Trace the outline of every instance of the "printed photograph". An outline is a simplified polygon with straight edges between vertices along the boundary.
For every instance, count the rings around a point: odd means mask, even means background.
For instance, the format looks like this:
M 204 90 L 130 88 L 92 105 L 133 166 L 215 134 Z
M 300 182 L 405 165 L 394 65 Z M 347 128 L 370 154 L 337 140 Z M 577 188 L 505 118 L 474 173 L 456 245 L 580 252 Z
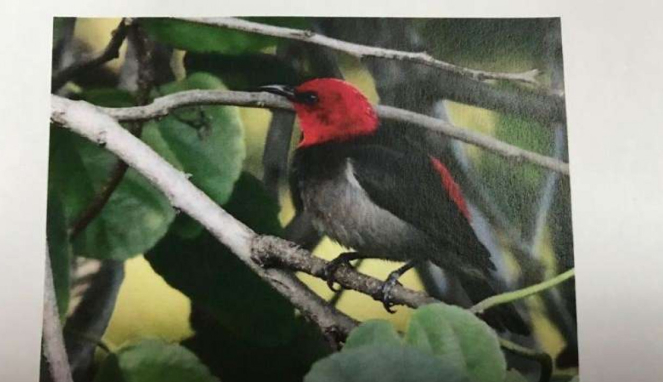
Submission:
M 274 381 L 337 382 L 373 381 L 416 382 L 578 382 L 577 321 L 561 20 L 557 18 L 354 18 L 348 17 L 106 18 L 54 18 L 53 23 L 47 234 L 48 243 L 40 381 L 47 382 L 226 382 Z

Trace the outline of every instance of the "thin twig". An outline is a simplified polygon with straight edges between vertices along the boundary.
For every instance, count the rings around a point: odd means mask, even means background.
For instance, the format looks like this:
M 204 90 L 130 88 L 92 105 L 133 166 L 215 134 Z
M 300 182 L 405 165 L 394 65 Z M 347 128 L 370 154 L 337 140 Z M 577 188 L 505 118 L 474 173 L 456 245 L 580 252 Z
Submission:
M 119 50 L 126 37 L 128 26 L 124 18 L 113 32 L 111 39 L 108 44 L 103 50 L 87 60 L 78 61 L 60 71 L 53 75 L 51 86 L 51 92 L 54 93 L 56 92 L 69 81 L 83 72 L 101 65 L 118 57 L 119 57 Z
M 200 24 L 237 30 L 293 40 L 302 41 L 322 46 L 346 53 L 360 59 L 366 57 L 372 57 L 412 62 L 436 68 L 471 78 L 477 81 L 481 81 L 489 79 L 506 80 L 525 83 L 534 85 L 538 85 L 536 78 L 540 72 L 536 69 L 518 73 L 494 72 L 466 68 L 436 59 L 424 52 L 408 52 L 357 44 L 328 37 L 306 30 L 294 29 L 263 24 L 236 18 L 176 18 L 181 20 Z
M 94 196 L 92 200 L 74 221 L 69 230 L 69 236 L 71 240 L 77 237 L 99 214 L 123 179 L 128 167 L 123 161 L 118 161 L 112 169 L 107 181 L 98 193 Z
M 122 108 L 97 108 L 101 111 L 120 121 L 126 121 L 147 120 L 166 116 L 173 110 L 184 107 L 198 105 L 233 105 L 238 106 L 292 110 L 290 103 L 279 97 L 271 94 L 230 91 L 206 90 L 192 90 L 177 93 L 155 99 L 151 104 L 145 106 Z M 442 120 L 409 111 L 388 106 L 376 105 L 375 108 L 379 117 L 385 120 L 393 120 L 407 123 L 439 132 L 447 136 L 485 149 L 491 152 L 518 163 L 525 162 L 555 171 L 568 176 L 570 171 L 567 163 L 534 152 L 528 151 L 466 128 L 458 127 Z
M 50 258 L 47 247 L 47 252 L 45 258 L 46 263 L 43 322 L 43 350 L 45 358 L 49 366 L 50 374 L 55 382 L 73 382 L 71 372 L 63 338 L 63 333 L 57 303 Z
M 575 276 L 575 269 L 571 269 L 567 271 L 543 282 L 521 289 L 496 295 L 486 299 L 473 306 L 470 310 L 474 313 L 479 314 L 495 306 L 512 302 L 517 300 L 522 299 L 541 292 L 553 287 Z

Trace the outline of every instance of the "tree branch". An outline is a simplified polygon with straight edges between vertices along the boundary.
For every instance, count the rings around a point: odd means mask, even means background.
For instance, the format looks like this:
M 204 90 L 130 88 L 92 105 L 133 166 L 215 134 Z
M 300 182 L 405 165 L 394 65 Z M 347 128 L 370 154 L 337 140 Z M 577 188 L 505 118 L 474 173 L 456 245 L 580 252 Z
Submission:
M 202 225 L 251 269 L 285 297 L 308 318 L 317 324 L 324 334 L 340 342 L 357 324 L 353 319 L 335 309 L 310 290 L 289 271 L 265 267 L 280 264 L 321 277 L 326 261 L 312 256 L 308 252 L 285 240 L 267 236 L 260 236 L 230 215 L 190 182 L 187 176 L 168 163 L 144 143 L 120 126 L 118 122 L 92 105 L 82 101 L 73 101 L 57 96 L 52 96 L 51 120 L 95 142 L 101 144 L 135 169 L 166 195 L 173 206 L 186 213 Z M 336 280 L 345 288 L 354 289 L 377 299 L 383 282 L 347 267 L 341 267 L 335 275 Z M 395 303 L 416 307 L 438 301 L 422 292 L 418 292 L 396 285 L 391 292 Z M 502 339 L 502 346 L 509 346 L 517 350 L 520 346 Z M 534 359 L 530 353 L 544 356 L 527 348 L 527 351 L 518 353 Z
M 51 376 L 55 382 L 73 382 L 67 355 L 65 348 L 56 297 L 50 258 L 47 246 L 47 252 L 45 258 L 46 262 L 45 279 L 44 307 L 43 318 L 43 353 L 48 363 Z
M 155 99 L 151 104 L 145 106 L 122 108 L 96 108 L 119 121 L 128 121 L 145 120 L 163 117 L 167 115 L 173 110 L 184 107 L 198 105 L 227 105 L 292 110 L 290 103 L 280 97 L 271 94 L 230 91 L 202 90 L 193 90 L 173 94 Z M 567 176 L 569 175 L 569 164 L 562 161 L 516 147 L 486 135 L 464 128 L 460 128 L 442 120 L 405 110 L 377 104 L 375 108 L 380 118 L 408 123 L 439 132 L 447 136 L 485 149 L 491 152 L 518 163 L 526 162 L 555 171 Z
M 424 52 L 408 52 L 357 44 L 327 37 L 308 30 L 302 30 L 268 25 L 235 18 L 176 18 L 179 20 L 248 32 L 306 42 L 326 47 L 346 53 L 357 58 L 372 57 L 412 62 L 436 68 L 480 81 L 491 79 L 515 81 L 534 85 L 538 85 L 536 78 L 540 72 L 536 69 L 518 73 L 493 72 L 466 68 L 436 59 Z
M 330 306 L 321 298 L 310 290 L 290 272 L 276 269 L 264 269 L 252 260 L 251 245 L 257 234 L 223 210 L 205 194 L 194 186 L 188 179 L 186 175 L 169 164 L 144 143 L 120 126 L 118 122 L 102 112 L 96 107 L 85 102 L 68 100 L 57 96 L 52 96 L 52 108 L 51 117 L 54 122 L 64 126 L 94 142 L 100 143 L 144 176 L 167 196 L 174 207 L 185 212 L 200 223 L 252 270 L 293 303 L 295 307 L 320 327 L 324 334 L 341 340 L 357 324 L 354 320 Z
M 326 280 L 323 269 L 329 262 L 312 255 L 307 251 L 285 240 L 276 237 L 266 236 L 256 236 L 252 242 L 252 257 L 254 261 L 265 267 L 282 267 L 301 272 Z M 360 273 L 351 267 L 341 266 L 335 274 L 335 280 L 346 289 L 351 289 L 372 297 L 380 302 L 381 288 L 385 281 Z M 414 308 L 439 301 L 422 292 L 413 291 L 398 284 L 391 291 L 391 294 L 393 304 L 408 306 Z
M 52 79 L 51 88 L 52 93 L 56 92 L 69 81 L 81 73 L 105 63 L 118 57 L 119 55 L 119 50 L 127 35 L 128 26 L 127 22 L 124 18 L 113 32 L 111 39 L 103 51 L 88 59 L 76 62 L 54 74 Z

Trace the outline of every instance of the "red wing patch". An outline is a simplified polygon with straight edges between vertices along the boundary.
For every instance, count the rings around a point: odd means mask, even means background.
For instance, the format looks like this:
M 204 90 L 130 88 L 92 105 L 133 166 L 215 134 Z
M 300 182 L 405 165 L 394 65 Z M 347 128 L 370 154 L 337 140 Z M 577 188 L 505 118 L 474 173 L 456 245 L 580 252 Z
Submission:
M 436 171 L 440 174 L 443 186 L 449 195 L 451 199 L 457 206 L 468 221 L 470 220 L 470 214 L 460 188 L 458 184 L 456 183 L 448 169 L 436 158 L 431 156 L 430 158 L 433 165 Z

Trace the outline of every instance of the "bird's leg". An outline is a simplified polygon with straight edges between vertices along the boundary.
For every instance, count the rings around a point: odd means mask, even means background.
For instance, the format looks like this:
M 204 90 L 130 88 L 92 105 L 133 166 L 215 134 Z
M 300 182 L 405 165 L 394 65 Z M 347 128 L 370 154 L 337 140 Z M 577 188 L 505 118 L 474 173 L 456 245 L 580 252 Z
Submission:
M 334 289 L 333 285 L 335 280 L 335 274 L 338 269 L 341 265 L 348 265 L 350 261 L 357 259 L 365 258 L 360 253 L 356 252 L 344 252 L 337 257 L 331 261 L 325 266 L 323 270 L 323 274 L 327 282 L 328 287 L 333 291 L 338 291 L 342 288 Z
M 401 267 L 390 273 L 387 279 L 383 284 L 380 291 L 381 296 L 380 297 L 386 310 L 391 313 L 395 313 L 395 311 L 390 308 L 394 305 L 391 301 L 391 291 L 398 281 L 401 276 L 409 270 L 414 267 L 419 263 L 419 260 L 410 260 Z

